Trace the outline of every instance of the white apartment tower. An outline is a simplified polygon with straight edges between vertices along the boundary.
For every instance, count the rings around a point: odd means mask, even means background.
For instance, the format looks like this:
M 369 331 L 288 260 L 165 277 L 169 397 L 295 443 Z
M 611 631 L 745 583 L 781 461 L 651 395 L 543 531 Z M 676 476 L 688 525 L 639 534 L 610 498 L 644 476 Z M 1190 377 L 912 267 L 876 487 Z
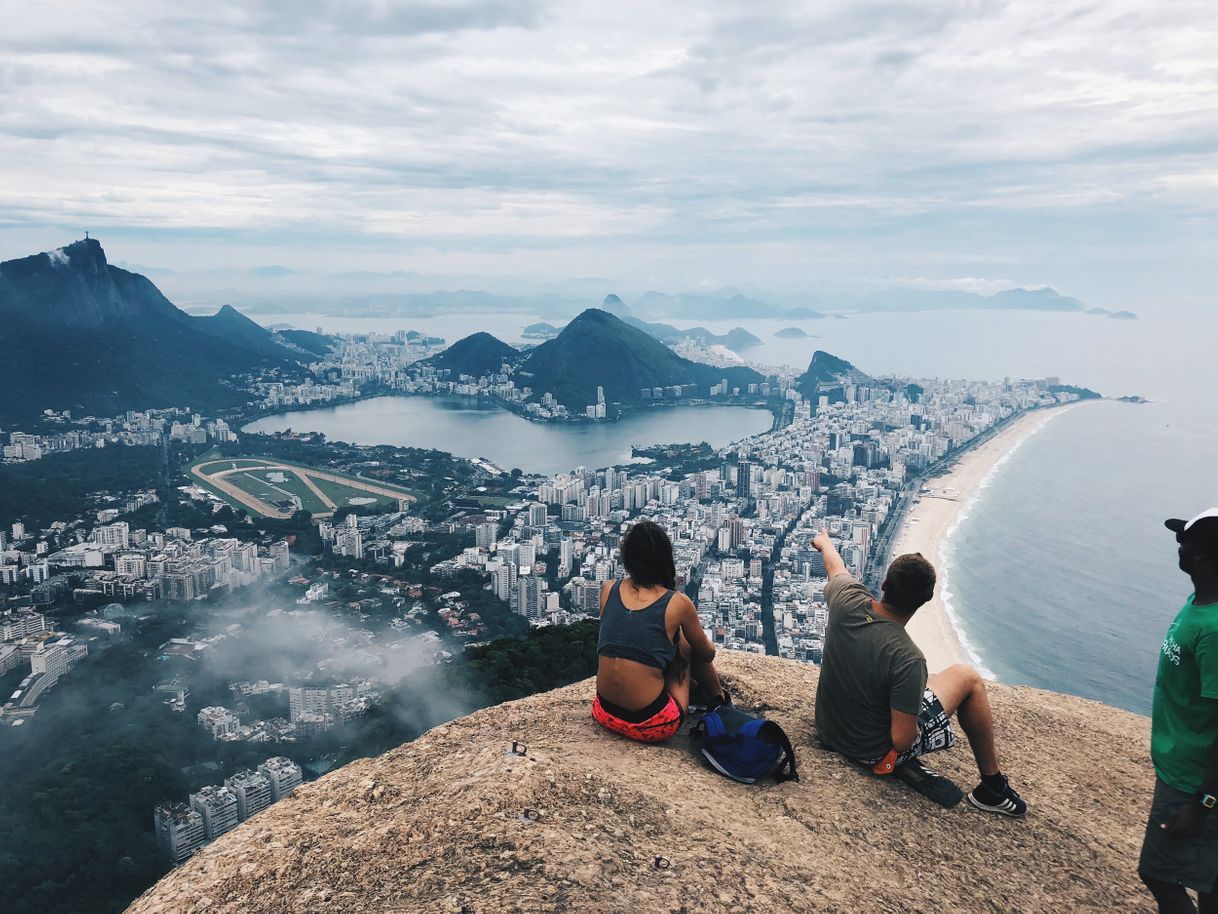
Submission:
M 201 815 L 189 805 L 182 803 L 158 805 L 154 813 L 154 822 L 158 846 L 172 864 L 176 866 L 187 859 L 204 844 L 206 839 L 204 823 Z
M 495 570 L 493 576 L 493 588 L 497 597 L 506 602 L 511 599 L 512 589 L 516 583 L 518 570 L 515 564 L 505 564 Z
M 129 525 L 125 522 L 117 522 L 94 529 L 94 540 L 101 546 L 123 549 L 128 549 L 130 544 Z
M 569 537 L 565 537 L 560 541 L 559 548 L 559 567 L 558 571 L 559 577 L 567 577 L 571 575 L 573 559 L 573 542 Z
M 270 779 L 262 772 L 245 769 L 224 780 L 224 785 L 236 796 L 239 820 L 243 821 L 270 805 L 275 800 Z
M 239 823 L 238 804 L 237 799 L 233 792 L 226 787 L 209 785 L 190 795 L 190 806 L 199 813 L 203 820 L 204 830 L 207 840 L 211 841 L 231 830 Z
M 498 528 L 496 523 L 484 523 L 476 526 L 475 531 L 475 544 L 477 548 L 484 549 L 490 551 L 496 543 Z
M 284 757 L 270 757 L 257 770 L 266 777 L 270 783 L 273 800 L 277 801 L 292 791 L 303 782 L 302 770 L 299 765 Z

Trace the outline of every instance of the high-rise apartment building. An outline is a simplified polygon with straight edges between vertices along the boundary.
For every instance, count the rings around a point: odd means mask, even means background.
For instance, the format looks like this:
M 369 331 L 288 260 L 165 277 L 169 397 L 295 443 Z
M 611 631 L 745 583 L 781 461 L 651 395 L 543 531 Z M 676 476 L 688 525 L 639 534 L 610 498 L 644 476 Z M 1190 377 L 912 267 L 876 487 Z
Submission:
M 204 844 L 206 840 L 204 823 L 201 814 L 185 803 L 159 805 L 154 812 L 154 822 L 157 842 L 162 852 L 173 865 L 179 864 L 187 859 Z
M 294 722 L 304 715 L 309 714 L 325 714 L 330 710 L 331 704 L 330 689 L 324 688 L 293 687 L 289 689 L 289 700 L 290 720 Z
M 517 563 L 520 567 L 525 568 L 530 567 L 536 563 L 536 547 L 534 543 L 530 542 L 521 542 L 518 547 L 517 556 Z
M 275 799 L 270 779 L 260 771 L 245 769 L 224 780 L 224 786 L 236 796 L 239 820 L 243 821 L 272 804 Z
M 239 823 L 238 802 L 233 792 L 226 787 L 209 785 L 190 795 L 189 799 L 190 805 L 203 818 L 204 832 L 207 840 L 211 841 L 231 830 Z
M 237 734 L 240 728 L 240 719 L 233 711 L 219 706 L 201 708 L 197 715 L 197 721 L 199 725 L 210 731 L 214 739 L 220 739 Z
M 488 550 L 493 549 L 497 539 L 498 525 L 494 523 L 485 523 L 475 526 L 475 547 Z
M 127 553 L 116 556 L 114 561 L 116 573 L 120 575 L 143 578 L 147 575 L 147 561 L 144 555 L 137 553 Z
M 130 543 L 129 526 L 126 522 L 115 522 L 95 529 L 93 534 L 95 542 L 104 547 L 108 547 L 124 549 L 128 548 Z
M 751 477 L 753 465 L 747 461 L 740 461 L 737 466 L 737 496 L 747 498 L 752 496 L 752 481 Z
M 573 541 L 568 537 L 564 537 L 559 544 L 559 559 L 558 576 L 564 578 L 570 576 L 572 572 L 573 558 Z
M 15 640 L 47 631 L 45 616 L 36 612 L 9 610 L 0 615 L 0 640 Z
M 499 599 L 506 602 L 511 599 L 512 591 L 517 581 L 518 569 L 515 564 L 505 564 L 494 570 L 492 580 L 494 592 Z
M 531 621 L 535 621 L 541 618 L 543 607 L 543 586 L 544 582 L 539 576 L 531 575 L 526 575 L 519 578 L 516 596 L 515 612 Z
M 271 757 L 258 767 L 258 771 L 266 777 L 270 783 L 273 800 L 277 801 L 292 791 L 303 782 L 303 775 L 301 767 L 285 757 Z

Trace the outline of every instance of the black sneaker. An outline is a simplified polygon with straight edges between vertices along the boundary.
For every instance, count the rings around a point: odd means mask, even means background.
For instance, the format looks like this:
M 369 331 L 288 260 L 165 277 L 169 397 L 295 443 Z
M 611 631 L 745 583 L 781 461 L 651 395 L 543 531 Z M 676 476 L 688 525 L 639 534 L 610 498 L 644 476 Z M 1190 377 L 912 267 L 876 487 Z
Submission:
M 967 796 L 968 802 L 974 807 L 980 810 L 998 814 L 1012 818 L 1023 818 L 1027 811 L 1027 805 L 1014 789 L 1010 787 L 1008 779 L 1004 777 L 1002 789 L 997 791 L 989 787 L 983 782 Z
M 964 796 L 963 791 L 952 781 L 926 767 L 918 758 L 914 757 L 896 767 L 892 776 L 939 805 L 949 808 L 956 806 Z

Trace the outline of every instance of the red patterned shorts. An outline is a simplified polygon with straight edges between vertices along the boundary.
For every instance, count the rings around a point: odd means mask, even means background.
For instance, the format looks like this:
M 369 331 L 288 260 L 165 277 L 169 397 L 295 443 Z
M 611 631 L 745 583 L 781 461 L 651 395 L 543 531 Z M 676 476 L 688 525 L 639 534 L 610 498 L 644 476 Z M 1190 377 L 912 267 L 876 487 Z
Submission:
M 609 730 L 640 742 L 657 743 L 669 739 L 679 730 L 684 718 L 684 711 L 667 691 L 663 691 L 651 705 L 637 711 L 625 709 L 597 695 L 592 706 L 592 715 L 596 721 Z

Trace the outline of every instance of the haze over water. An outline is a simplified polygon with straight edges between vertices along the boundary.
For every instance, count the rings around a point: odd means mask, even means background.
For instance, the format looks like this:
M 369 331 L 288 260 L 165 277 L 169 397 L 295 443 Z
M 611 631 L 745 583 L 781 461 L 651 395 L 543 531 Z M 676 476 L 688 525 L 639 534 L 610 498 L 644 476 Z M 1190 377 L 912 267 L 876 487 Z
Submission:
M 1218 366 L 1208 349 L 1218 333 L 1218 319 L 1200 308 L 1143 313 L 1140 320 L 1127 322 L 1074 313 L 957 311 L 867 315 L 801 322 L 736 320 L 699 322 L 718 333 L 742 325 L 765 342 L 743 354 L 752 361 L 804 366 L 818 347 L 848 359 L 869 373 L 963 378 L 1040 377 L 1054 375 L 1112 396 L 1138 393 L 1155 401 L 1149 404 L 1089 403 L 1060 415 L 1019 447 L 976 495 L 949 543 L 946 575 L 951 608 L 982 665 L 1003 681 L 1059 690 L 1148 714 L 1158 646 L 1169 623 L 1189 592 L 1189 581 L 1177 568 L 1174 539 L 1161 525 L 1166 516 L 1189 516 L 1218 502 Z M 706 438 L 688 434 L 684 416 L 721 433 L 723 426 L 716 414 L 684 409 L 646 415 L 644 428 L 542 429 L 501 411 L 458 411 L 474 438 L 500 433 L 519 443 L 522 468 L 547 472 L 568 468 L 569 455 L 590 466 L 621 460 L 623 444 Z M 280 316 L 260 320 L 356 331 L 412 328 L 453 340 L 483 327 L 514 343 L 531 316 L 498 314 L 425 319 Z M 794 323 L 816 338 L 780 341 L 773 332 Z M 567 441 L 560 447 L 531 447 L 527 434 L 554 434 Z M 363 441 L 384 436 L 382 423 L 369 427 Z M 443 440 L 401 441 L 392 441 L 444 448 Z M 289 424 L 302 431 L 311 424 L 295 413 Z M 680 328 L 693 323 L 668 320 Z

